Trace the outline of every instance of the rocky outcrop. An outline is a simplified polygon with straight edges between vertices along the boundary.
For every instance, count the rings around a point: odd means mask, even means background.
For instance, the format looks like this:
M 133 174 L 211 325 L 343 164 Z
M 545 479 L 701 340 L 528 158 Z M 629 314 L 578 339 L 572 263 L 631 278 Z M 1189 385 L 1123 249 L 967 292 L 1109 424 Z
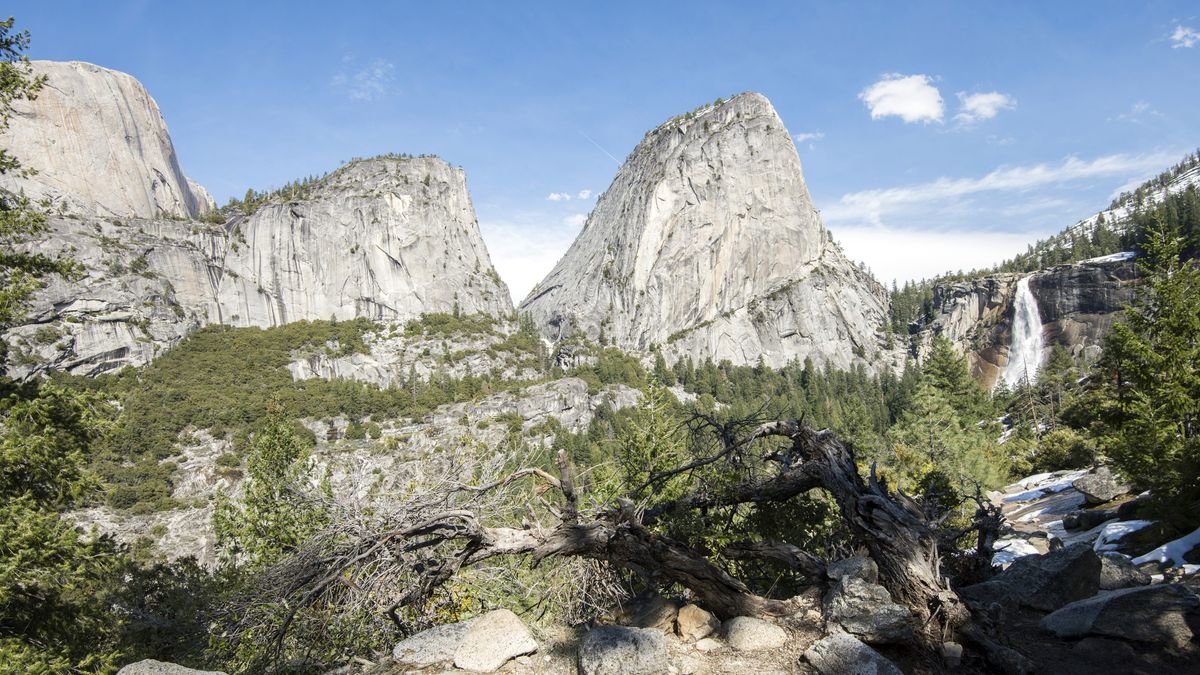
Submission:
M 842 633 L 834 633 L 812 645 L 804 654 L 804 659 L 823 675 L 901 675 L 901 671 L 892 663 L 876 651 L 852 636 Z
M 7 374 L 22 379 L 53 369 L 89 376 L 146 363 L 201 326 L 212 324 L 267 327 L 300 320 L 365 318 L 402 322 L 427 312 L 458 312 L 505 316 L 513 309 L 506 288 L 493 269 L 471 208 L 462 172 L 435 158 L 382 158 L 351 163 L 313 186 L 302 200 L 268 202 L 248 218 L 236 217 L 225 225 L 169 220 L 51 218 L 51 232 L 25 248 L 50 255 L 67 254 L 84 266 L 82 279 L 51 278 L 33 297 L 24 325 L 15 327 L 3 337 L 10 346 Z M 338 376 L 343 371 L 366 372 L 362 379 L 388 385 L 396 365 L 327 363 L 319 359 L 297 366 L 297 376 Z
M 670 360 L 684 356 L 779 366 L 793 359 L 812 358 L 816 363 L 844 367 L 857 363 L 876 369 L 895 361 L 882 336 L 887 300 L 884 289 L 861 268 L 849 262 L 823 226 L 806 187 L 795 147 L 772 105 L 760 94 L 743 94 L 671 120 L 647 134 L 626 160 L 568 252 L 522 303 L 548 337 L 556 340 L 579 330 L 592 337 L 605 336 L 627 350 L 645 350 L 658 345 Z
M 1069 604 L 1043 618 L 1040 624 L 1044 629 L 1062 638 L 1076 638 L 1088 635 L 1116 637 L 1121 639 L 1183 648 L 1193 639 L 1193 626 L 1200 620 L 1200 598 L 1191 590 L 1179 584 L 1166 584 L 1102 592 L 1096 596 Z
M 970 603 L 983 607 L 996 603 L 1005 606 L 1012 603 L 1045 611 L 1051 611 L 1077 600 L 1095 595 L 1099 589 L 1101 564 L 1091 545 L 1084 541 L 1041 555 L 1030 555 L 1018 558 L 1005 570 L 990 580 L 964 588 L 960 594 Z
M 25 166 L 38 172 L 21 178 L 10 173 L 0 177 L 0 187 L 25 195 L 35 203 L 48 200 L 53 213 L 125 218 L 193 218 L 215 207 L 208 192 L 185 176 L 157 104 L 139 82 L 130 75 L 82 62 L 32 61 L 32 72 L 48 79 L 34 101 L 16 101 L 10 127 L 2 136 L 3 146 Z
M 454 653 L 454 665 L 459 669 L 476 672 L 493 672 L 515 657 L 534 652 L 538 649 L 538 645 L 523 622 L 511 610 L 501 609 L 489 612 L 473 620 Z
M 116 675 L 226 675 L 222 672 L 198 670 L 172 663 L 150 659 L 146 659 L 124 666 L 118 671 Z
M 824 608 L 827 621 L 865 642 L 873 644 L 903 642 L 912 636 L 912 614 L 909 609 L 894 602 L 886 589 L 882 586 L 854 576 L 847 575 L 842 577 L 830 590 L 824 601 Z
M 1073 481 L 1072 486 L 1084 495 L 1087 504 L 1092 505 L 1103 504 L 1129 492 L 1133 488 L 1115 474 L 1106 466 L 1100 466 L 1093 469 L 1083 476 Z
M 492 267 L 467 190 L 464 172 L 435 157 L 413 158 L 379 158 L 354 162 L 327 176 L 302 199 L 272 201 L 258 208 L 250 217 L 231 221 L 232 242 L 225 252 L 210 318 L 212 322 L 240 326 L 273 326 L 299 320 L 368 318 L 374 320 L 402 320 L 427 312 L 479 313 L 496 316 L 512 312 L 509 292 Z

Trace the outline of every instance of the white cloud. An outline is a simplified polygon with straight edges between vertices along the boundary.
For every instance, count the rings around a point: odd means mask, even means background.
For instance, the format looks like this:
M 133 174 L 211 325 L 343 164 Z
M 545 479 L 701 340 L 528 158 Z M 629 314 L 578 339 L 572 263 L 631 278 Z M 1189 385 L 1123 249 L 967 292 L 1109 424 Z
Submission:
M 822 132 L 816 131 L 818 132 L 805 132 L 796 134 L 793 136 L 795 143 L 802 143 L 808 141 L 813 141 L 822 140 L 826 135 Z
M 588 189 L 583 189 L 578 192 L 577 197 L 582 200 L 586 200 L 590 198 L 592 194 L 592 190 Z
M 555 192 L 551 192 L 546 198 L 547 200 L 552 201 L 568 201 L 572 198 L 570 194 L 566 193 Z
M 389 61 L 379 58 L 374 59 L 364 67 L 355 70 L 355 57 L 348 55 L 342 58 L 343 70 L 333 77 L 331 83 L 334 87 L 345 90 L 351 100 L 370 101 L 379 98 L 386 94 L 393 80 L 394 65 Z
M 563 225 L 573 229 L 577 229 L 583 226 L 587 218 L 587 214 L 581 213 L 577 213 L 565 217 L 562 221 Z
M 1150 117 L 1165 117 L 1162 113 L 1158 111 L 1147 101 L 1138 101 L 1132 105 L 1128 111 L 1109 118 L 1108 121 L 1116 120 L 1142 124 Z
M 882 79 L 864 89 L 858 96 L 869 109 L 872 119 L 878 119 L 889 116 L 897 116 L 907 123 L 924 122 L 943 122 L 944 106 L 939 90 L 933 84 L 932 78 L 921 74 L 906 76 L 892 73 L 884 75 Z
M 957 95 L 961 104 L 960 110 L 955 117 L 955 121 L 964 125 L 972 124 L 995 117 L 1001 110 L 1012 109 L 1016 107 L 1016 100 L 1005 94 L 993 91 L 994 92 L 968 94 L 959 91 Z
M 1159 153 L 1144 155 L 1113 154 L 1086 161 L 1072 156 L 1057 164 L 1040 164 L 1029 166 L 1001 167 L 980 178 L 941 178 L 925 183 L 899 187 L 869 190 L 843 195 L 838 202 L 822 211 L 823 218 L 830 222 L 882 225 L 884 215 L 918 207 L 923 210 L 943 207 L 948 202 L 956 202 L 975 194 L 996 191 L 1021 191 L 1093 177 L 1108 176 L 1126 177 L 1170 166 L 1182 153 Z
M 1168 37 L 1172 44 L 1172 48 L 1191 48 L 1200 42 L 1200 33 L 1188 26 L 1176 25 L 1174 32 Z
M 864 262 L 878 279 L 889 285 L 894 279 L 902 286 L 904 282 L 929 278 L 944 272 L 987 268 L 1025 250 L 1028 245 L 1044 235 L 1037 232 L 1017 232 L 921 230 L 902 228 L 864 226 L 860 227 L 839 227 L 833 233 L 851 259 Z
M 481 220 L 480 227 L 494 266 L 508 287 L 515 305 L 525 298 L 531 289 L 549 273 L 574 240 L 578 232 L 573 228 L 538 225 L 502 220 Z

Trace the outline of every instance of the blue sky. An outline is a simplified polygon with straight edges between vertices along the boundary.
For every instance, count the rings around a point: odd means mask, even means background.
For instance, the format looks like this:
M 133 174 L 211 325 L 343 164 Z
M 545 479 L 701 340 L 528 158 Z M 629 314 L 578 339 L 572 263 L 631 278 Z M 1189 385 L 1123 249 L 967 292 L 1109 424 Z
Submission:
M 336 168 L 343 160 L 386 152 L 433 153 L 463 167 L 492 258 L 518 300 L 561 256 L 622 160 L 648 129 L 704 102 L 749 89 L 766 93 L 795 137 L 809 186 L 835 239 L 885 281 L 991 264 L 1105 206 L 1118 189 L 1160 171 L 1200 145 L 1200 8 L 1193 2 L 913 3 L 769 3 L 523 2 L 384 3 L 62 2 L 11 2 L 8 11 L 33 33 L 33 58 L 85 60 L 135 75 L 160 104 L 185 170 L 222 201 L 251 187 L 266 188 Z

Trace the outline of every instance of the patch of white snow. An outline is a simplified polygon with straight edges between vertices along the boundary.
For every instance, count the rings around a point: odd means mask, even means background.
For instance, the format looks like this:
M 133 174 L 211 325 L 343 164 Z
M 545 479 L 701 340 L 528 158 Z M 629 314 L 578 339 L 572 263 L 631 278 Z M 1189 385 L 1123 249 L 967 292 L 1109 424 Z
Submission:
M 1133 559 L 1135 566 L 1148 562 L 1169 563 L 1173 567 L 1185 566 L 1186 562 L 1182 556 L 1200 544 L 1200 527 L 1198 529 L 1185 536 L 1167 543 L 1143 555 Z
M 1131 520 L 1129 521 L 1115 521 L 1107 523 L 1100 532 L 1093 545 L 1094 551 L 1099 552 L 1109 550 L 1114 550 L 1118 547 L 1115 542 L 1129 534 L 1154 524 L 1154 521 L 1144 520 Z

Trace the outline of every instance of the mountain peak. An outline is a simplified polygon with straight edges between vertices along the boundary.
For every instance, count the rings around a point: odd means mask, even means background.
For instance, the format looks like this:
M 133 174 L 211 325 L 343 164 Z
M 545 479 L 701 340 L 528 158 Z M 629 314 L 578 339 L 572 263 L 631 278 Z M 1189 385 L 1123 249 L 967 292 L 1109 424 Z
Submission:
M 876 351 L 875 331 L 882 321 L 884 302 L 878 284 L 852 266 L 832 243 L 812 203 L 792 140 L 769 100 L 757 93 L 744 93 L 727 101 L 719 100 L 673 118 L 648 133 L 623 164 L 569 251 L 522 304 L 553 338 L 578 330 L 595 337 L 603 334 L 629 350 L 661 346 L 667 351 L 754 364 L 760 357 L 772 365 L 807 356 L 845 366 Z M 833 305 L 839 310 L 831 319 L 818 310 Z

